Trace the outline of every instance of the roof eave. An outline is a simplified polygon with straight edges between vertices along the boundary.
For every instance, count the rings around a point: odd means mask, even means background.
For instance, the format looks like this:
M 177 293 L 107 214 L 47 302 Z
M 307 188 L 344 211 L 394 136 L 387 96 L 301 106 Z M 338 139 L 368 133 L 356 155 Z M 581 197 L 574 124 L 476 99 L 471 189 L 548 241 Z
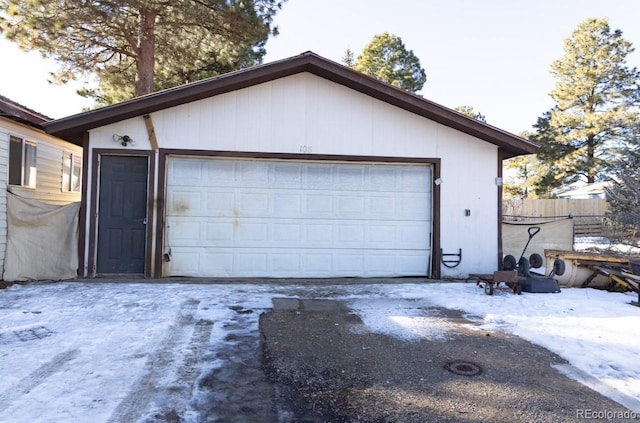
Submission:
M 29 109 L 5 97 L 0 96 L 0 116 L 1 116 L 19 123 L 28 125 L 38 129 L 42 129 L 42 124 L 51 120 L 51 118 Z

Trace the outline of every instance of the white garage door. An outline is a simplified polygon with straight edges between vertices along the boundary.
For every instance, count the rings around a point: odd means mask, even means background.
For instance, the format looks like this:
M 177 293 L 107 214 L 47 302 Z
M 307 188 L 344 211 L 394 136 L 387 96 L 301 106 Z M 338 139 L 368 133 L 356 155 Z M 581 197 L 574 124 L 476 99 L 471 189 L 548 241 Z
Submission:
M 432 169 L 430 165 L 419 165 L 236 159 L 171 157 L 168 162 L 165 243 L 165 252 L 170 252 L 170 260 L 164 264 L 163 276 L 240 277 L 356 277 L 428 275 L 431 252 Z

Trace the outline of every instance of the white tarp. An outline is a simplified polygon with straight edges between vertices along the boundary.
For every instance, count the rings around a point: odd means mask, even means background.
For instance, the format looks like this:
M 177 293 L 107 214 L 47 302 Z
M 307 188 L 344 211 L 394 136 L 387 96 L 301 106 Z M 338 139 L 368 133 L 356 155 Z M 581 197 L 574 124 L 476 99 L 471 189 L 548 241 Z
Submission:
M 534 253 L 540 254 L 543 259 L 545 258 L 544 249 L 567 250 L 571 252 L 573 248 L 574 226 L 574 219 L 562 219 L 554 221 L 538 223 L 506 222 L 502 222 L 502 231 L 503 255 L 512 255 L 518 260 L 522 254 L 523 250 L 529 239 L 529 228 L 539 227 L 540 231 L 532 237 L 524 255 L 527 259 Z
M 26 199 L 8 192 L 7 199 L 8 236 L 4 267 L 3 280 L 8 281 L 43 280 L 57 280 L 70 279 L 77 276 L 78 260 L 78 228 L 80 203 L 78 202 L 62 206 L 49 204 L 34 200 Z

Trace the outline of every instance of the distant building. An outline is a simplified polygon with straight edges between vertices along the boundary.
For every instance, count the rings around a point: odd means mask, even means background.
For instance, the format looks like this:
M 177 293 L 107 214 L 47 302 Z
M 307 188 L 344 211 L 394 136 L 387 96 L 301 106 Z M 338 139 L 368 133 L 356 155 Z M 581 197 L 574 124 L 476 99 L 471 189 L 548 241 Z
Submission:
M 610 186 L 612 182 L 600 182 L 598 183 L 588 184 L 584 186 L 566 191 L 560 194 L 558 194 L 558 198 L 563 199 L 586 199 L 599 198 L 606 199 L 606 188 Z

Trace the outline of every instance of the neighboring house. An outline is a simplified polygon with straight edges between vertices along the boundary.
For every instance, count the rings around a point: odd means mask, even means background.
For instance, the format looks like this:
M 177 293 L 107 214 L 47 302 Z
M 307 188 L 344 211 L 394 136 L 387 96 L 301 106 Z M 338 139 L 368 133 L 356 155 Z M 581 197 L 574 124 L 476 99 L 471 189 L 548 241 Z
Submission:
M 119 104 L 45 123 L 48 133 L 84 145 L 86 154 L 81 221 L 81 275 L 88 276 L 107 274 L 138 274 L 150 277 L 188 276 L 205 277 L 391 277 L 396 276 L 461 277 L 470 273 L 495 271 L 503 259 L 500 242 L 502 160 L 538 151 L 536 144 L 310 53 L 159 92 Z
M 563 199 L 594 199 L 592 198 L 606 199 L 606 189 L 612 185 L 611 182 L 598 182 L 600 183 L 587 184 L 583 186 L 570 189 L 557 195 L 558 198 Z
M 43 131 L 41 125 L 51 119 L 12 101 L 0 95 L 0 274 L 4 274 L 5 260 L 7 244 L 7 211 L 8 197 L 11 193 L 22 199 L 35 200 L 52 205 L 64 205 L 80 201 L 81 195 L 82 146 L 55 137 Z M 34 256 L 24 260 L 43 260 L 34 251 Z M 60 245 L 48 245 L 49 249 L 58 249 Z

